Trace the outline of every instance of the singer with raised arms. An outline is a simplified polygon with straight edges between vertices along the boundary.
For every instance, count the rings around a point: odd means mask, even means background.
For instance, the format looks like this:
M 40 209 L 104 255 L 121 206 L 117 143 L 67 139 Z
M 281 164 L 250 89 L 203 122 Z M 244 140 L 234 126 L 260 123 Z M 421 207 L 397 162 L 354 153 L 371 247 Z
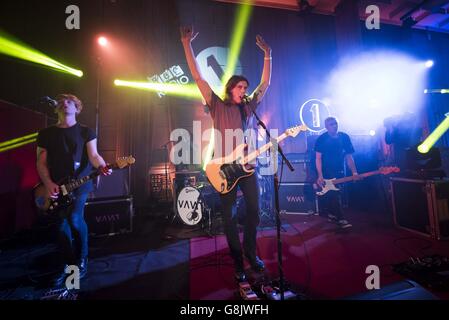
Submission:
M 195 33 L 192 26 L 181 27 L 181 40 L 185 53 L 187 62 L 192 75 L 209 109 L 213 121 L 214 129 L 219 131 L 224 138 L 226 129 L 245 131 L 252 115 L 252 110 L 256 109 L 264 96 L 270 83 L 271 73 L 271 48 L 260 35 L 256 35 L 256 44 L 264 52 L 264 64 L 260 83 L 250 96 L 246 96 L 249 82 L 244 76 L 234 75 L 228 80 L 225 86 L 225 96 L 223 100 L 215 94 L 208 83 L 204 79 L 199 70 L 194 54 L 191 42 L 198 36 L 198 32 Z M 251 175 L 238 181 L 238 186 L 243 193 L 247 210 L 244 225 L 243 250 L 240 241 L 237 224 L 237 217 L 232 215 L 232 208 L 236 202 L 237 188 L 233 188 L 229 193 L 220 195 L 223 208 L 224 229 L 231 255 L 234 261 L 236 280 L 241 282 L 246 280 L 243 256 L 246 257 L 252 269 L 257 272 L 263 271 L 265 267 L 263 262 L 256 254 L 257 227 L 259 223 L 259 193 L 257 175 Z M 225 151 L 233 148 L 225 145 L 226 139 L 216 140 L 214 147 L 214 158 L 220 157 Z M 234 140 L 232 144 L 236 146 L 244 142 Z
M 45 187 L 49 197 L 56 198 L 61 191 L 57 182 L 69 176 L 74 178 L 86 176 L 92 171 L 92 166 L 98 169 L 103 176 L 111 174 L 104 160 L 98 153 L 96 136 L 93 130 L 78 123 L 76 117 L 81 111 L 83 107 L 82 102 L 75 96 L 71 94 L 59 94 L 55 100 L 47 97 L 46 102 L 54 107 L 58 117 L 57 124 L 39 131 L 37 141 L 37 170 L 41 180 Z M 88 228 L 84 218 L 84 206 L 89 192 L 94 189 L 90 180 L 74 192 L 74 202 L 68 207 L 57 211 L 60 219 L 58 242 L 62 256 L 63 267 L 53 283 L 57 287 L 63 285 L 66 278 L 65 268 L 69 265 L 78 265 L 80 273 L 80 278 L 84 277 L 87 271 L 88 245 Z

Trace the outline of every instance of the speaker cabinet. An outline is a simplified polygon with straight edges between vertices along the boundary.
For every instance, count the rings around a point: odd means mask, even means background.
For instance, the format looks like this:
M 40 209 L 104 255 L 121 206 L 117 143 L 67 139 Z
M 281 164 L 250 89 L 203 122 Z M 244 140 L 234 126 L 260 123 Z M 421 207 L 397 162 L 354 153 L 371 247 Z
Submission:
M 85 217 L 89 230 L 89 234 L 92 236 L 100 236 L 113 235 L 132 232 L 133 224 L 133 201 L 132 197 L 116 197 L 114 198 L 109 198 L 93 199 L 86 202 L 85 209 Z
M 287 214 L 313 214 L 318 212 L 317 203 L 315 193 L 313 189 L 312 184 L 308 183 L 281 183 L 279 189 L 279 199 L 280 211 Z
M 393 204 L 394 222 L 396 226 L 414 232 L 439 240 L 449 238 L 449 180 L 420 180 L 400 178 L 395 177 L 390 179 L 391 185 Z

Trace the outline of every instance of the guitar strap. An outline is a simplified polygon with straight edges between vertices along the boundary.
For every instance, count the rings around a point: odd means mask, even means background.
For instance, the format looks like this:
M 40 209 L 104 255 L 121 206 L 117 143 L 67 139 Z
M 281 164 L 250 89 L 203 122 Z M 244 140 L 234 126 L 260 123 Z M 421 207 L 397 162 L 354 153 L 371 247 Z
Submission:
M 243 132 L 247 131 L 246 130 L 247 123 L 246 119 L 245 110 L 244 111 L 245 106 L 241 104 L 239 105 L 238 106 L 240 112 L 242 125 Z

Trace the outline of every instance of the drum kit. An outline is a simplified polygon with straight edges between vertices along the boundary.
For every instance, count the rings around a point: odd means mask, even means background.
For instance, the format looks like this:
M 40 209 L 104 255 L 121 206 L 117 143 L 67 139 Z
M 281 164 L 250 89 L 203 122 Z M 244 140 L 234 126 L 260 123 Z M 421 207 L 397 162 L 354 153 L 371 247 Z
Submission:
M 221 226 L 218 221 L 220 217 L 219 212 L 221 212 L 221 203 L 219 195 L 207 180 L 203 172 L 199 171 L 177 171 L 173 183 L 175 198 L 173 205 L 172 215 L 169 218 L 172 223 L 179 223 L 185 226 L 203 228 L 206 232 L 211 233 L 211 228 L 218 229 L 217 227 Z M 258 175 L 260 198 L 261 221 L 263 221 L 265 215 L 270 216 L 273 209 L 272 204 L 272 190 L 271 181 L 265 177 Z M 246 213 L 244 201 L 242 192 L 238 189 L 236 202 L 235 213 L 240 217 Z
M 214 210 L 212 202 L 208 201 L 213 189 L 211 185 L 206 180 L 202 172 L 198 171 L 178 171 L 176 173 L 173 186 L 176 196 L 176 200 L 173 204 L 173 214 L 171 218 L 172 222 L 179 222 L 187 226 L 195 226 L 199 225 L 203 228 L 210 232 L 212 224 L 211 215 L 213 210 Z

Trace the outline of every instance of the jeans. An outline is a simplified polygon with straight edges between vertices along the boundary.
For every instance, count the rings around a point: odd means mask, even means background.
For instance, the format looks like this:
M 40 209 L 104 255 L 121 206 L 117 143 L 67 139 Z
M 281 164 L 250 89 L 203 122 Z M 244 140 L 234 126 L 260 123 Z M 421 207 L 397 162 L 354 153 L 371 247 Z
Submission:
M 251 260 L 254 260 L 256 256 L 256 247 L 257 227 L 259 223 L 259 193 L 257 175 L 253 174 L 251 176 L 241 179 L 231 192 L 220 196 L 223 208 L 224 232 L 226 236 L 231 255 L 235 262 L 237 267 L 243 268 L 243 260 L 237 223 L 237 215 L 233 215 L 232 209 L 236 201 L 237 189 L 237 185 L 242 190 L 246 206 L 246 215 L 244 219 L 244 226 L 243 249 L 246 257 Z
M 79 259 L 85 259 L 88 255 L 88 228 L 84 218 L 84 206 L 88 196 L 88 193 L 82 193 L 80 194 L 76 194 L 72 204 L 67 208 L 60 212 L 61 223 L 59 229 L 59 238 L 58 236 L 59 247 L 64 260 L 64 264 L 78 264 Z
M 327 193 L 322 196 L 318 196 L 320 212 L 321 211 L 326 215 L 330 215 L 328 214 L 334 215 L 337 219 L 338 220 L 342 220 L 343 218 L 342 202 L 341 197 L 341 192 L 339 191 L 328 191 Z

